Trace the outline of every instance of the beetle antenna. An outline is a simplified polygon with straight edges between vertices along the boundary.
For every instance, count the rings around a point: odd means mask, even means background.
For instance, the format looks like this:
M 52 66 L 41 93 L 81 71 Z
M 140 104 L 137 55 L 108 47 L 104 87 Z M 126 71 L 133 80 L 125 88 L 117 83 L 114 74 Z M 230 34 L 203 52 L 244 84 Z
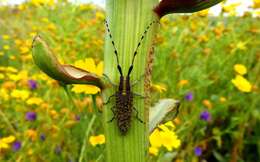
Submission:
M 128 71 L 128 75 L 126 76 L 129 76 L 133 68 L 134 61 L 137 54 L 137 52 L 141 44 L 149 29 L 154 23 L 158 22 L 159 23 L 158 21 L 152 21 L 146 28 L 144 32 L 141 37 L 140 41 L 139 41 L 134 53 L 134 56 L 133 56 L 131 65 Z
M 105 20 L 105 24 L 106 24 L 107 31 L 111 40 L 114 50 L 114 52 L 116 56 L 117 63 L 117 67 L 121 76 L 123 76 L 122 69 L 119 63 L 118 52 L 115 46 L 115 43 L 114 43 L 112 35 L 110 30 L 108 24 L 107 20 Z

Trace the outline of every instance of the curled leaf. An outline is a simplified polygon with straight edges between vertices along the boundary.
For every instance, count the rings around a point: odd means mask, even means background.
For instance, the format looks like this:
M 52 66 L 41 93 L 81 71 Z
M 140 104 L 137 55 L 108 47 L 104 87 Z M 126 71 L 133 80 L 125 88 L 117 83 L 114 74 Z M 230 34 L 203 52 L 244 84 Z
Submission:
M 161 123 L 166 116 L 174 111 L 175 115 L 174 116 L 175 118 L 178 113 L 178 111 L 180 104 L 180 102 L 176 100 L 172 99 L 163 99 L 156 103 L 154 107 L 150 108 L 149 117 L 149 131 L 151 132 L 157 125 Z
M 160 18 L 168 14 L 173 13 L 190 13 L 199 11 L 205 9 L 209 8 L 219 3 L 224 0 L 161 0 L 158 5 L 154 8 L 154 11 L 158 16 Z
M 100 89 L 104 89 L 104 85 L 102 81 L 100 76 L 97 75 L 71 65 L 62 65 L 55 56 L 50 49 L 45 41 L 38 35 L 34 38 L 32 46 L 32 51 L 33 59 L 36 65 L 45 73 L 50 77 L 64 84 L 85 84 L 94 85 L 100 88 Z

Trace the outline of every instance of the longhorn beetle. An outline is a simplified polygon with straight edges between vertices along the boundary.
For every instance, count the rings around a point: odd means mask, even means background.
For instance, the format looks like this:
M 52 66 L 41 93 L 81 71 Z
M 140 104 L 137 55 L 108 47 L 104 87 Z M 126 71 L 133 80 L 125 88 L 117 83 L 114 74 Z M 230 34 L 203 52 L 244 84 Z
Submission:
M 141 43 L 152 24 L 156 22 L 156 21 L 151 22 L 146 28 L 144 32 L 141 37 L 140 41 L 139 41 L 134 53 L 131 64 L 128 70 L 128 72 L 126 76 L 123 75 L 121 66 L 120 66 L 119 62 L 118 53 L 114 43 L 112 35 L 108 25 L 107 21 L 105 21 L 106 27 L 114 49 L 114 53 L 116 57 L 117 63 L 117 68 L 120 74 L 120 78 L 119 85 L 114 85 L 118 88 L 117 90 L 113 95 L 109 97 L 107 102 L 103 104 L 105 104 L 109 103 L 111 98 L 115 96 L 115 102 L 116 100 L 115 106 L 112 107 L 111 110 L 112 111 L 114 116 L 112 118 L 109 122 L 112 122 L 115 118 L 117 121 L 117 123 L 120 133 L 125 136 L 130 126 L 132 113 L 133 109 L 136 113 L 136 118 L 139 122 L 144 123 L 138 116 L 138 112 L 136 108 L 134 107 L 133 102 L 133 97 L 136 96 L 142 96 L 132 92 L 131 88 L 135 83 L 134 84 L 130 84 L 130 75 L 133 69 L 133 66 L 135 58 L 137 54 L 138 48 L 140 47 Z M 104 76 L 109 79 L 105 74 Z M 110 82 L 113 84 L 111 81 Z

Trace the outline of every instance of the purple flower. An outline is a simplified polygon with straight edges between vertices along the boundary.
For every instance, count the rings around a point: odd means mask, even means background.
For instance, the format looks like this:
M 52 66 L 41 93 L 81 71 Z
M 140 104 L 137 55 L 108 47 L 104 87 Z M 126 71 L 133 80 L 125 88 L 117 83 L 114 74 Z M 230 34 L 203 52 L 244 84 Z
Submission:
M 26 120 L 31 121 L 35 121 L 37 118 L 37 114 L 34 112 L 27 112 L 26 115 Z
M 202 148 L 198 147 L 195 147 L 194 150 L 195 155 L 197 156 L 201 156 L 202 154 Z
M 60 146 L 56 146 L 54 152 L 58 155 L 60 155 L 62 150 Z
M 80 115 L 75 115 L 75 119 L 76 121 L 80 121 Z
M 12 145 L 13 152 L 14 150 L 15 152 L 19 150 L 20 150 L 20 149 L 22 145 L 20 141 L 15 141 Z
M 40 135 L 40 139 L 41 141 L 45 141 L 46 137 L 44 133 L 41 133 Z
M 37 88 L 38 86 L 37 87 L 37 82 L 34 80 L 28 80 L 28 84 L 31 90 L 33 90 Z
M 194 93 L 190 92 L 185 95 L 185 99 L 188 101 L 192 101 L 193 99 L 193 94 Z
M 203 111 L 202 113 L 201 111 L 200 118 L 202 120 L 209 121 L 211 118 L 211 114 L 207 111 Z

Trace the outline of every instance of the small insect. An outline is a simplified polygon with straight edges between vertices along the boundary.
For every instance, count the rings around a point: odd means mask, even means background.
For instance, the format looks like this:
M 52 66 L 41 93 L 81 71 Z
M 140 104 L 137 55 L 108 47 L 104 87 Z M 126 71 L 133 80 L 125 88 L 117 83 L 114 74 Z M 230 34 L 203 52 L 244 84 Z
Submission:
M 117 63 L 117 68 L 120 74 L 120 78 L 119 85 L 114 85 L 118 88 L 117 90 L 113 95 L 109 97 L 107 102 L 105 104 L 109 103 L 111 98 L 115 98 L 116 103 L 115 104 L 111 109 L 114 115 L 110 121 L 108 122 L 112 122 L 115 118 L 117 121 L 117 123 L 120 133 L 125 136 L 130 126 L 132 113 L 133 109 L 136 113 L 136 118 L 139 122 L 144 123 L 140 118 L 139 118 L 137 109 L 134 107 L 133 102 L 133 97 L 135 96 L 144 97 L 140 95 L 133 92 L 132 92 L 131 88 L 135 83 L 131 84 L 130 81 L 130 75 L 133 69 L 133 66 L 135 58 L 137 54 L 138 48 L 140 47 L 141 43 L 152 24 L 156 22 L 156 21 L 151 22 L 146 28 L 134 52 L 134 53 L 131 64 L 128 70 L 128 72 L 126 76 L 123 75 L 121 66 L 120 66 L 119 62 L 118 53 L 113 40 L 111 32 L 108 25 L 107 21 L 105 21 L 106 27 L 114 49 L 114 53 L 116 57 Z M 105 77 L 109 78 L 105 75 Z

